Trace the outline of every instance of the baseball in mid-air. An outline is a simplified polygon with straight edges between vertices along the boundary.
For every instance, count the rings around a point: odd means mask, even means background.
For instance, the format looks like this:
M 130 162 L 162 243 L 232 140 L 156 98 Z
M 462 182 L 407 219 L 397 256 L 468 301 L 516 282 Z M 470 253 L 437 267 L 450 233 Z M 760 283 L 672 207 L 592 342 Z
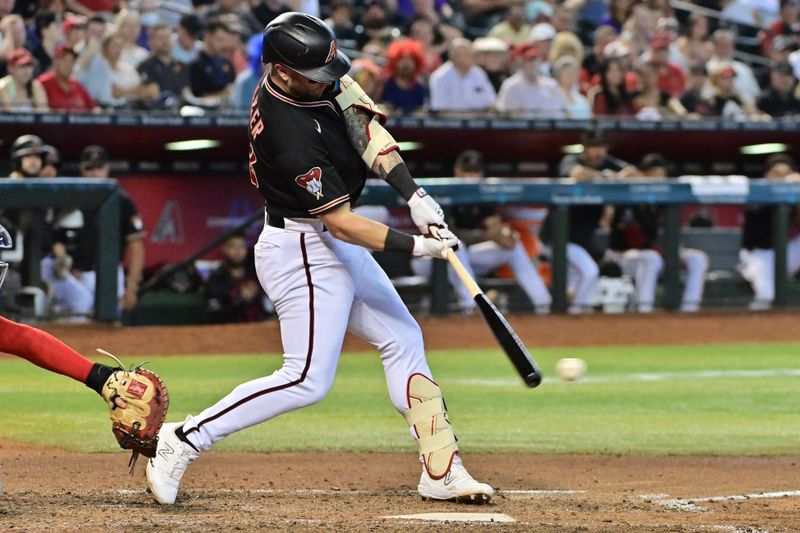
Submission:
M 562 358 L 556 363 L 555 370 L 557 375 L 564 381 L 569 382 L 579 380 L 585 376 L 587 369 L 586 363 L 583 359 L 577 358 Z

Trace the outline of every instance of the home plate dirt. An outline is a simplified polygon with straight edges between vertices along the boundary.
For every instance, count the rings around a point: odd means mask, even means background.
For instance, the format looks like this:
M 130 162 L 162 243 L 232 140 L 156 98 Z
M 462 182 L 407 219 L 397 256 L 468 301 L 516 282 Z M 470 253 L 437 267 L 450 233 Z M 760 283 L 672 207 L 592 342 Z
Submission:
M 499 489 L 489 506 L 473 506 L 420 500 L 415 491 L 420 468 L 413 454 L 287 453 L 244 453 L 210 452 L 193 465 L 184 479 L 184 489 L 174 507 L 159 507 L 146 492 L 142 460 L 133 476 L 127 475 L 127 453 L 81 454 L 0 441 L 0 471 L 4 492 L 0 502 L 0 531 L 154 531 L 375 531 L 504 531 L 637 533 L 644 532 L 800 532 L 800 456 L 758 457 L 661 457 L 465 454 L 466 465 L 474 475 Z M 494 521 L 458 521 L 453 513 L 488 514 Z M 515 522 L 502 522 L 501 516 L 511 517 Z

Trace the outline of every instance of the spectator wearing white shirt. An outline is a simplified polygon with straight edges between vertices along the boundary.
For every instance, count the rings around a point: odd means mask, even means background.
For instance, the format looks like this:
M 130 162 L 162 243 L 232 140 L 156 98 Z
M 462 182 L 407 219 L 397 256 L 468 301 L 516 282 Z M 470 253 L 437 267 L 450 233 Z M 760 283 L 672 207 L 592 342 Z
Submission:
M 496 93 L 485 71 L 475 64 L 471 42 L 464 38 L 456 38 L 451 43 L 449 49 L 449 60 L 431 74 L 430 85 L 431 109 L 435 111 L 455 112 L 476 111 L 483 111 L 493 107 L 496 99 Z
M 578 84 L 580 65 L 574 57 L 570 56 L 563 56 L 553 63 L 553 74 L 566 102 L 566 110 L 567 118 L 574 119 L 589 119 L 593 117 L 591 105 L 586 97 L 580 93 Z
M 542 118 L 563 118 L 567 116 L 567 103 L 561 90 L 556 82 L 551 78 L 542 76 L 539 70 L 541 63 L 541 49 L 535 44 L 521 45 L 515 49 L 515 56 L 519 66 L 516 73 L 502 83 L 497 100 L 497 110 L 515 115 Z
M 735 46 L 735 35 L 733 31 L 725 29 L 719 29 L 713 33 L 713 41 L 715 52 L 713 56 L 708 62 L 706 66 L 709 71 L 714 71 L 721 64 L 725 64 L 733 68 L 736 74 L 734 85 L 735 89 L 743 100 L 749 104 L 753 104 L 761 91 L 760 87 L 752 70 L 748 65 L 740 61 L 734 60 Z
M 124 44 L 120 58 L 121 61 L 134 67 L 136 67 L 149 56 L 149 52 L 137 43 L 142 30 L 140 19 L 138 12 L 124 9 L 117 15 L 115 23 L 116 27 L 116 31 L 122 38 Z

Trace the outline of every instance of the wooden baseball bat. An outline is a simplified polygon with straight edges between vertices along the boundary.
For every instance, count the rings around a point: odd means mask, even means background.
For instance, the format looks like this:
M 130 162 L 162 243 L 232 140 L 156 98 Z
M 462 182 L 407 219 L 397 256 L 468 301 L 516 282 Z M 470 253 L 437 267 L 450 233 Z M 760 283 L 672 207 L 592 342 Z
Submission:
M 478 308 L 500 345 L 515 367 L 517 371 L 527 385 L 532 388 L 536 387 L 542 382 L 542 374 L 540 369 L 517 334 L 497 308 L 491 302 L 466 270 L 454 251 L 452 249 L 448 251 L 447 259 L 476 302 Z

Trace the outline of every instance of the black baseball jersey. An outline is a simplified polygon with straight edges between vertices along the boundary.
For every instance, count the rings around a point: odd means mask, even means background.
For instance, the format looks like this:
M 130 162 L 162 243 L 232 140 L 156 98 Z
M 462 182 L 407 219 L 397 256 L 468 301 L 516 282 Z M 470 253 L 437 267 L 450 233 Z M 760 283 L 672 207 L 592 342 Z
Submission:
M 569 219 L 568 238 L 569 242 L 577 244 L 593 254 L 599 255 L 600 250 L 594 250 L 594 235 L 604 212 L 604 205 L 574 205 L 569 207 Z M 559 166 L 559 176 L 568 177 L 575 166 L 586 164 L 581 154 L 572 154 L 564 157 Z M 628 164 L 623 161 L 608 155 L 594 168 L 599 171 L 608 170 L 616 172 L 621 170 Z M 552 208 L 550 209 L 540 231 L 540 238 L 546 244 L 550 244 L 552 240 Z
M 333 91 L 327 91 L 319 100 L 305 101 L 290 97 L 273 83 L 267 74 L 260 82 L 251 105 L 249 129 L 250 150 L 249 159 L 251 181 L 259 190 L 266 202 L 266 210 L 270 215 L 294 218 L 309 218 L 323 214 L 348 201 L 354 204 L 363 189 L 367 174 L 367 169 L 360 156 L 350 144 L 341 110 L 335 100 Z
M 61 226 L 58 214 L 51 230 L 51 241 L 65 244 L 68 254 L 73 257 L 75 269 L 85 271 L 91 271 L 96 269 L 99 222 L 96 211 L 84 210 L 82 218 L 83 226 L 66 228 Z M 123 259 L 128 242 L 144 238 L 145 234 L 143 224 L 138 212 L 138 208 L 131 198 L 124 191 L 120 191 L 120 217 L 119 236 L 120 240 L 119 261 Z

